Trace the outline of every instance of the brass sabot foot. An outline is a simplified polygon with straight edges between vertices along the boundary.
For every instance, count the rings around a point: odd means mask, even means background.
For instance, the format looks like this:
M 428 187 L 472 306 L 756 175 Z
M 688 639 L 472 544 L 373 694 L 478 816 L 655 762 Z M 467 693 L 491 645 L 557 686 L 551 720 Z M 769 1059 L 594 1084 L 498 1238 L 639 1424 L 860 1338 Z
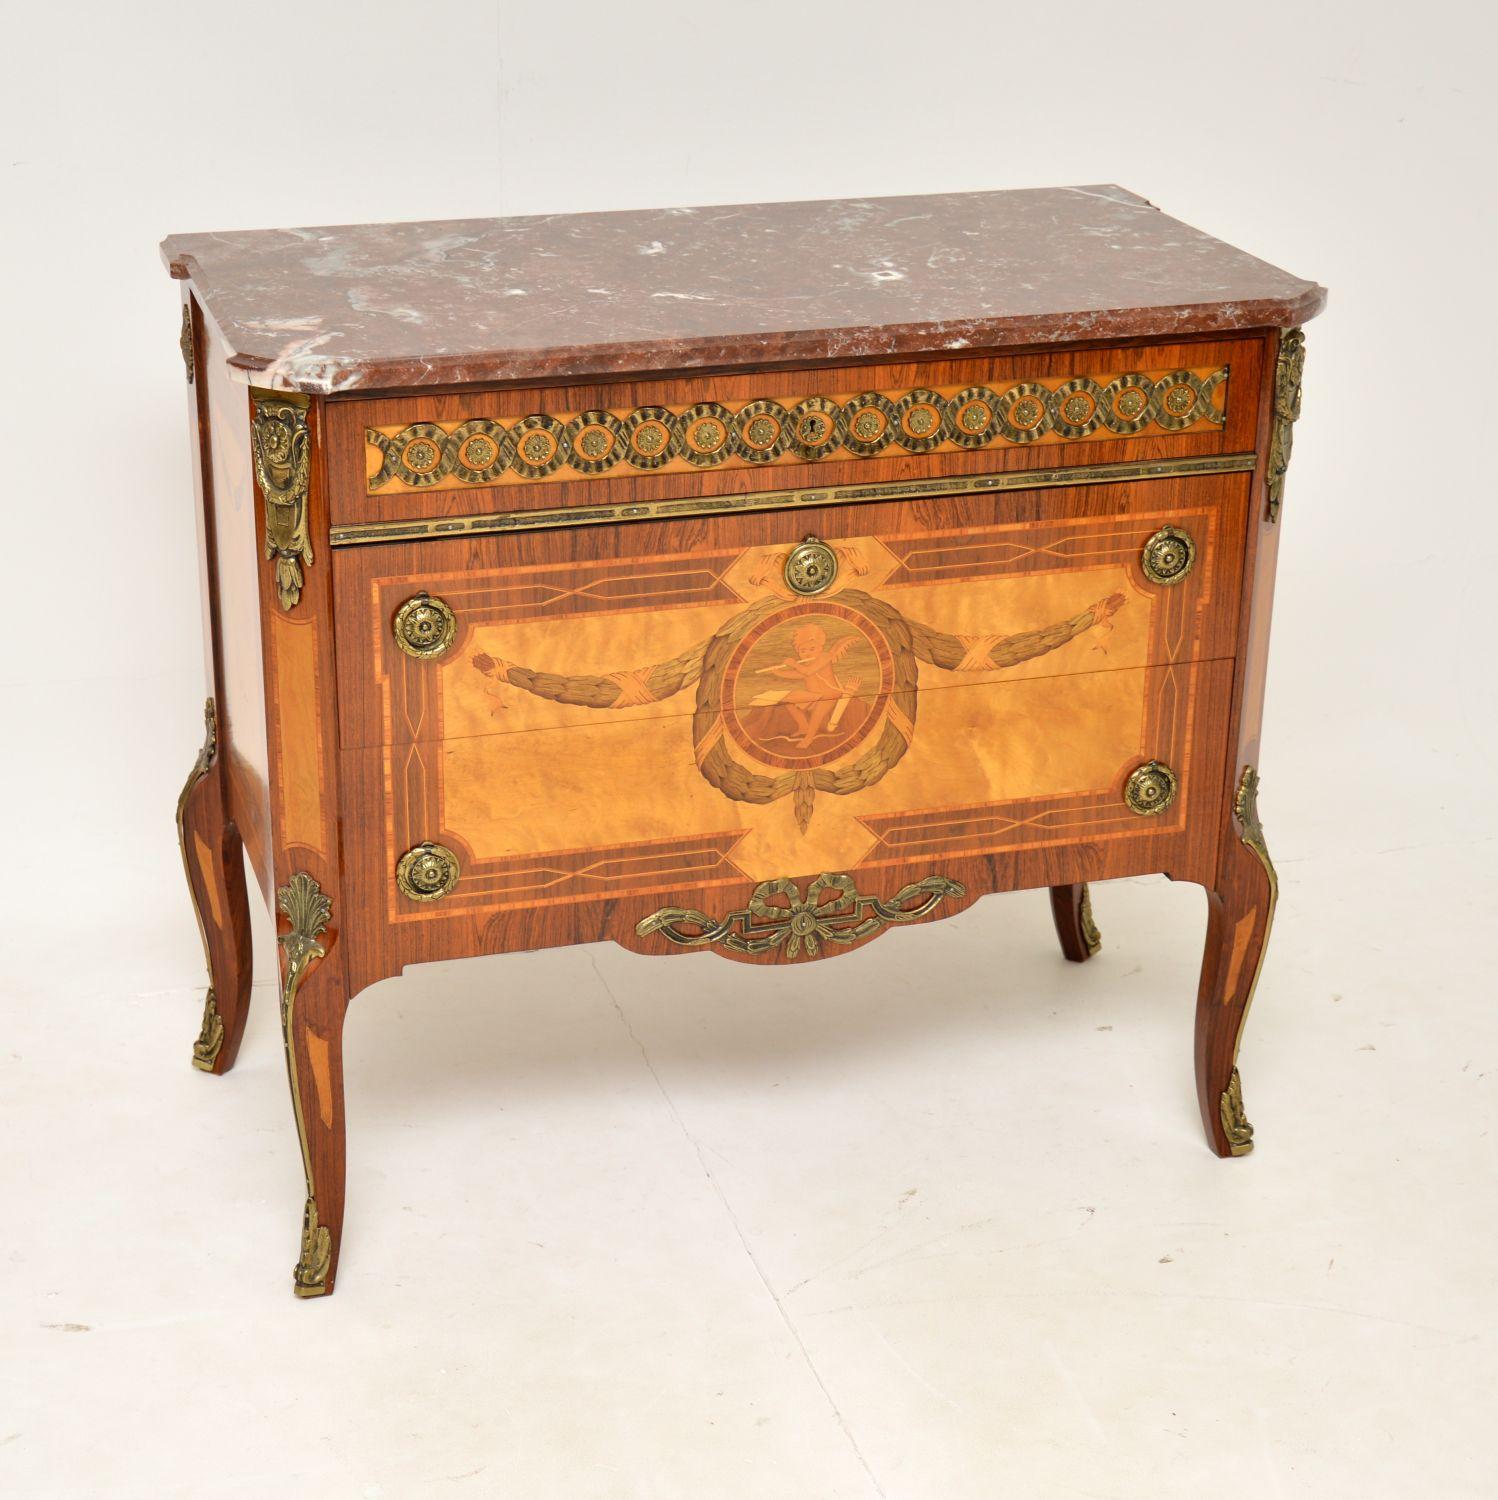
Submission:
M 1247 1119 L 1243 1103 L 1241 1079 L 1238 1069 L 1234 1066 L 1228 1086 L 1221 1095 L 1220 1114 L 1223 1129 L 1233 1156 L 1244 1156 L 1253 1150 L 1254 1127 Z
M 192 1050 L 192 1063 L 195 1068 L 207 1072 L 212 1072 L 224 1040 L 225 1033 L 223 1021 L 217 1009 L 214 989 L 210 986 L 207 992 L 201 1028 Z

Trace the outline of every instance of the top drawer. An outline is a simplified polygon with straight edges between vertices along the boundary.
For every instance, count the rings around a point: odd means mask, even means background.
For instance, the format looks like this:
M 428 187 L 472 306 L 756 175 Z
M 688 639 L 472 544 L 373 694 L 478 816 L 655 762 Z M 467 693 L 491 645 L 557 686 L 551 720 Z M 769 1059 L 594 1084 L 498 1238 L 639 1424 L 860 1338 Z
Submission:
M 612 521 L 653 515 L 663 502 L 692 510 L 729 509 L 746 492 L 914 480 L 933 477 L 1252 451 L 1264 345 L 1257 338 L 1047 351 L 1034 354 L 527 389 L 469 389 L 451 395 L 330 402 L 326 424 L 334 541 L 392 540 L 448 532 L 509 530 L 570 520 Z

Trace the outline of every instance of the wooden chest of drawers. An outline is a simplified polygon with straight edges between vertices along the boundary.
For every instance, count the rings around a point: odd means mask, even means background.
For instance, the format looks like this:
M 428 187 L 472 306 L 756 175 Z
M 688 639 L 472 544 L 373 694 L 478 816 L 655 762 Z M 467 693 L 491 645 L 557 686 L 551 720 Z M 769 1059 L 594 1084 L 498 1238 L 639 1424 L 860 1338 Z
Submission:
M 1087 882 L 1160 871 L 1207 889 L 1210 917 L 1198 1007 L 1196 1080 L 1208 1139 L 1221 1156 L 1251 1149 L 1235 1060 L 1277 893 L 1256 810 L 1259 721 L 1280 500 L 1299 398 L 1301 334 L 1324 293 L 1171 220 L 1120 188 L 172 238 L 163 253 L 184 288 L 182 336 L 196 449 L 209 675 L 208 734 L 177 811 L 185 865 L 205 938 L 211 985 L 193 1061 L 213 1073 L 233 1065 L 249 998 L 248 900 L 240 845 L 280 922 L 282 1021 L 307 1185 L 296 1291 L 313 1296 L 333 1289 L 345 1209 L 341 1031 L 350 996 L 413 962 L 610 938 L 647 954 L 711 951 L 758 963 L 821 959 L 1002 890 L 1048 887 L 1064 954 L 1081 961 L 1097 950 Z

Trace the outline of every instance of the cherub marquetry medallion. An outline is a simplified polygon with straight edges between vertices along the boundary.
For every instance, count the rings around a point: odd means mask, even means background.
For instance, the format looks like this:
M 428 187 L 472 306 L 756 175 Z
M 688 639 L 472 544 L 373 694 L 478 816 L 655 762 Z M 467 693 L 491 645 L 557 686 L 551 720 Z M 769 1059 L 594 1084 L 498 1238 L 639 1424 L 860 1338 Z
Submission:
M 905 616 L 895 603 L 849 587 L 828 598 L 786 600 L 777 592 L 734 615 L 713 636 L 690 649 L 683 660 L 596 676 L 543 673 L 476 651 L 471 663 L 481 674 L 544 698 L 602 708 L 664 701 L 696 684 L 691 753 L 703 778 L 731 801 L 762 805 L 792 796 L 797 827 L 806 833 L 818 793 L 851 796 L 879 782 L 909 751 L 916 735 L 918 663 L 955 674 L 997 671 L 1051 653 L 1087 632 L 1105 628 L 1126 600 L 1115 591 L 1068 618 L 1012 635 L 999 630 L 967 635 L 949 633 Z M 858 568 L 862 546 L 839 549 Z M 763 585 L 775 573 L 762 567 L 750 575 Z

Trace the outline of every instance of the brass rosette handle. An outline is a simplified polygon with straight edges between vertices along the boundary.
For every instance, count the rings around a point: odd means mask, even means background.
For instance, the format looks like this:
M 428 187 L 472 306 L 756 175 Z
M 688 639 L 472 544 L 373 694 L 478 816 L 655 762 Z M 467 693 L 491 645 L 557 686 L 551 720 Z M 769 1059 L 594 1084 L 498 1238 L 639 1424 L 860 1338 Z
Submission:
M 1161 528 L 1148 538 L 1141 551 L 1140 566 L 1146 579 L 1159 586 L 1173 586 L 1183 581 L 1191 572 L 1196 559 L 1196 545 L 1189 533 L 1180 528 L 1168 525 Z
M 1174 802 L 1179 786 L 1179 780 L 1175 772 L 1166 764 L 1153 760 L 1133 770 L 1126 782 L 1124 792 L 1124 801 L 1131 811 L 1140 816 L 1157 816 L 1165 812 Z
M 784 575 L 787 586 L 795 594 L 806 597 L 814 596 L 825 592 L 834 583 L 838 570 L 838 559 L 832 548 L 814 536 L 809 536 L 792 550 L 785 564 Z
M 420 659 L 428 659 L 440 656 L 450 648 L 456 636 L 457 624 L 454 612 L 445 600 L 420 592 L 400 605 L 391 626 L 397 645 L 407 655 Z
M 396 870 L 396 882 L 401 894 L 416 902 L 430 902 L 442 899 L 456 887 L 460 874 L 460 864 L 453 850 L 429 841 L 418 845 L 401 857 Z

